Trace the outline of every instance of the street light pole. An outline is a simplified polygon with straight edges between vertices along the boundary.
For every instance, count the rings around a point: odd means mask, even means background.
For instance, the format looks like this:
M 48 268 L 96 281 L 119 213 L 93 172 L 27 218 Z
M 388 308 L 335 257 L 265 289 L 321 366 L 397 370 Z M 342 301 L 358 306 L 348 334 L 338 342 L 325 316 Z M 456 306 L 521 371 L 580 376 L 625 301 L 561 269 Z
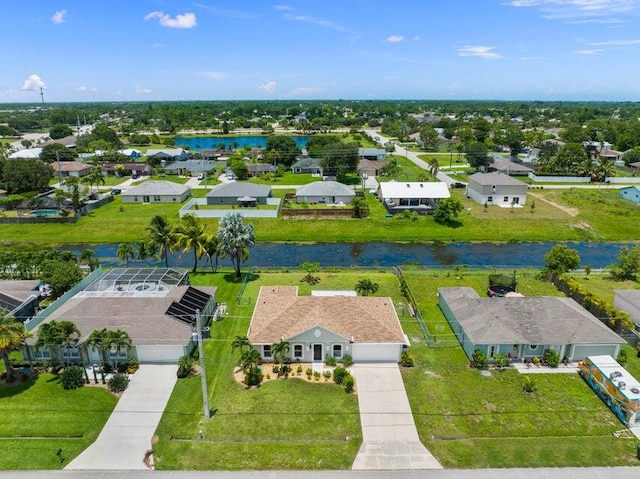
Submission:
M 196 310 L 195 317 L 196 315 L 196 323 L 198 343 L 199 356 L 201 372 L 201 380 L 203 397 L 204 411 L 205 418 L 208 419 L 210 418 L 210 413 L 208 389 L 207 381 L 206 376 L 205 365 L 204 350 L 202 338 L 202 330 L 201 317 L 200 310 Z

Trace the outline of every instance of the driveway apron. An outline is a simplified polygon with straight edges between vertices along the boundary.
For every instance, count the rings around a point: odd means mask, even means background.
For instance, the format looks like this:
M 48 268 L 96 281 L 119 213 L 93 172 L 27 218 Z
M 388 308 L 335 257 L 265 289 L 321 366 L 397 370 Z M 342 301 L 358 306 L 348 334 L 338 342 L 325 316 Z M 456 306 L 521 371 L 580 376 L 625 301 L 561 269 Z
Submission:
M 115 408 L 95 442 L 67 465 L 64 469 L 98 470 L 97 469 L 115 470 L 148 469 L 143 462 L 146 451 L 152 448 L 151 441 L 171 394 L 177 379 L 177 365 L 163 365 L 143 364 L 132 376 L 128 387 L 120 398 Z
M 363 442 L 351 469 L 366 470 L 438 469 L 443 468 L 435 457 L 420 442 L 398 365 L 394 363 L 376 363 L 374 364 L 356 364 L 352 369 L 356 382 L 363 438 Z

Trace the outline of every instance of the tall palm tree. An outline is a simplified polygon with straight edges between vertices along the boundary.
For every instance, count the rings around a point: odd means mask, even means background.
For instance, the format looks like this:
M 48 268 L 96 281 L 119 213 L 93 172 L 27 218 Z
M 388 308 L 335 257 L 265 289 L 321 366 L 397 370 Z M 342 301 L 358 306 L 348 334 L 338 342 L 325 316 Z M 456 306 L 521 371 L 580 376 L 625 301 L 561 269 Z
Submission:
M 150 223 L 146 229 L 148 233 L 148 243 L 153 245 L 159 257 L 165 261 L 165 267 L 168 267 L 168 254 L 173 248 L 175 244 L 175 235 L 172 227 L 165 216 L 157 215 L 152 218 Z
M 127 243 L 121 243 L 116 253 L 121 260 L 125 261 L 128 266 L 129 261 L 134 259 L 135 255 L 135 251 L 131 244 Z
M 89 267 L 90 271 L 94 271 L 96 268 L 100 266 L 100 262 L 96 256 L 95 251 L 91 249 L 85 249 L 81 251 L 81 252 L 78 258 L 78 263 L 85 264 Z
M 204 246 L 205 252 L 209 260 L 213 272 L 216 272 L 218 267 L 218 261 L 220 254 L 220 243 L 217 235 L 207 234 L 205 244 Z M 214 257 L 215 259 L 215 267 L 214 264 Z
M 594 167 L 594 173 L 601 182 L 606 182 L 607 178 L 615 175 L 616 169 L 614 163 L 605 158 L 601 157 L 598 162 Z
M 219 242 L 220 257 L 224 258 L 228 255 L 233 262 L 237 278 L 241 278 L 241 272 L 240 267 L 241 263 L 247 260 L 249 256 L 249 248 L 255 244 L 255 238 L 252 224 L 243 224 L 243 216 L 239 213 L 232 213 L 224 216 L 220 222 L 217 234 Z
M 242 369 L 245 375 L 249 373 L 259 366 L 261 359 L 260 352 L 256 349 L 251 347 L 244 351 L 239 361 L 239 365 Z
M 374 294 L 378 291 L 379 286 L 378 284 L 369 279 L 362 279 L 358 281 L 355 287 L 355 291 L 362 296 L 368 296 Z
M 240 349 L 241 354 L 244 353 L 245 348 L 251 348 L 251 344 L 246 336 L 242 336 L 236 335 L 235 339 L 232 342 L 232 351 L 235 351 L 236 349 Z
M 117 370 L 119 356 L 121 352 L 126 351 L 132 346 L 132 340 L 129 334 L 125 331 L 120 329 L 115 329 L 117 330 L 108 331 L 107 339 L 110 350 L 114 351 L 116 356 L 114 365 Z
M 13 316 L 6 314 L 6 310 L 0 308 L 0 355 L 4 363 L 8 382 L 13 381 L 14 376 L 10 361 L 9 354 L 13 351 L 19 349 L 23 342 L 31 334 L 25 328 L 23 323 L 15 320 Z
M 176 246 L 186 252 L 193 249 L 194 259 L 194 265 L 192 270 L 193 274 L 197 271 L 198 261 L 205 252 L 205 245 L 207 241 L 207 236 L 204 225 L 199 218 L 191 214 L 187 214 L 182 218 L 180 223 L 176 229 L 175 236 Z
M 38 329 L 38 338 L 36 342 L 36 347 L 44 347 L 52 350 L 52 358 L 59 359 L 61 349 L 67 349 L 67 365 L 69 365 L 71 356 L 69 351 L 73 345 L 75 345 L 80 336 L 80 332 L 77 327 L 73 322 L 64 320 L 60 321 L 53 320 L 43 324 Z
M 288 354 L 290 350 L 290 343 L 281 339 L 281 341 L 277 343 L 272 345 L 271 351 L 274 359 L 280 366 L 278 374 L 279 376 L 285 374 L 284 368 L 284 364 Z
M 91 332 L 86 341 L 86 345 L 100 352 L 100 356 L 103 364 L 107 362 L 106 357 L 106 352 L 108 344 L 108 328 L 104 328 L 100 330 L 95 330 Z

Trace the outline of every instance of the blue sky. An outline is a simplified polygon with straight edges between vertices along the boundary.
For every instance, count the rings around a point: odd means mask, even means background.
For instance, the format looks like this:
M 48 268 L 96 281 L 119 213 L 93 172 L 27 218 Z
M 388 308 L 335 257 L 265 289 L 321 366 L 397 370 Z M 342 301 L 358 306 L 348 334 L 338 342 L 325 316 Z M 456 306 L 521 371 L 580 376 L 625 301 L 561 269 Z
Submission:
M 98 1 L 68 0 L 5 1 L 0 41 L 4 47 L 0 62 L 0 102 L 39 101 L 39 88 L 43 86 L 45 101 L 233 100 L 256 99 L 494 99 L 517 100 L 640 100 L 640 0 L 274 0 L 202 0 L 194 1 L 154 0 L 120 0 Z

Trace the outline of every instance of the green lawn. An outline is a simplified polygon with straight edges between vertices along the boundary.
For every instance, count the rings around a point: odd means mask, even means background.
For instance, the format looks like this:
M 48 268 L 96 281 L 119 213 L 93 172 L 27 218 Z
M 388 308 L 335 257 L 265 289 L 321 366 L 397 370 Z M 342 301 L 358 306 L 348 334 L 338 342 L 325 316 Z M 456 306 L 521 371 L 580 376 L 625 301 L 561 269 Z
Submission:
M 189 180 L 189 178 L 176 175 L 156 175 L 150 177 L 146 179 L 132 182 L 131 186 L 136 186 L 146 181 L 170 181 L 175 183 L 184 184 Z
M 321 177 L 315 177 L 310 174 L 295 174 L 288 172 L 281 176 L 276 177 L 272 180 L 268 180 L 263 177 L 253 177 L 248 180 L 249 182 L 258 184 L 275 185 L 303 185 L 317 181 L 322 181 Z
M 441 347 L 429 348 L 419 341 L 420 331 L 415 323 L 402 322 L 405 332 L 412 340 L 411 353 L 416 357 L 416 368 L 403 370 L 403 377 L 421 440 L 445 467 L 462 468 L 509 467 L 543 467 L 635 465 L 636 439 L 614 438 L 612 433 L 625 428 L 578 375 L 553 374 L 533 376 L 538 384 L 538 391 L 532 395 L 521 391 L 523 376 L 513 370 L 492 373 L 491 377 L 482 377 L 478 371 L 468 368 L 468 361 L 437 305 L 436 292 L 438 287 L 455 286 L 472 286 L 483 296 L 487 285 L 487 272 L 465 273 L 460 280 L 455 275 L 440 271 L 407 270 L 406 274 L 431 332 L 439 338 Z M 526 295 L 540 294 L 559 295 L 551 284 L 538 282 L 534 277 L 534 272 L 518 272 L 519 290 Z
M 394 155 L 387 159 L 397 159 L 397 163 L 400 168 L 400 174 L 396 177 L 378 177 L 378 182 L 387 182 L 392 180 L 413 182 L 417 181 L 419 177 L 426 175 L 431 178 L 429 181 L 433 181 L 435 180 L 432 175 L 412 162 L 407 160 L 405 157 Z
M 36 378 L 11 386 L 0 386 L 0 434 L 3 452 L 0 456 L 0 469 L 61 469 L 94 441 L 117 403 L 117 398 L 109 392 L 100 388 L 84 387 L 74 391 L 67 391 L 62 388 L 56 376 L 43 374 Z M 61 464 L 55 453 L 61 448 L 65 461 Z

